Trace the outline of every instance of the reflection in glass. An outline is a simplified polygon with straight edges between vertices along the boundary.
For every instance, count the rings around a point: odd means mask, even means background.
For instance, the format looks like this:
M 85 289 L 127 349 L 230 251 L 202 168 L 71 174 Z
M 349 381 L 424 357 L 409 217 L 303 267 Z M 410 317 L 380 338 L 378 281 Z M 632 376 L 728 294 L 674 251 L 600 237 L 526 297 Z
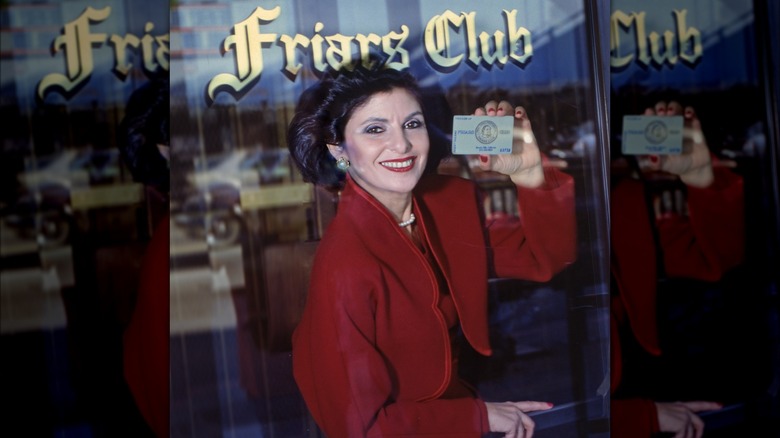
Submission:
M 768 115 L 762 110 L 765 90 L 756 67 L 756 31 L 763 17 L 754 13 L 752 2 L 679 0 L 659 1 L 650 8 L 638 1 L 612 1 L 611 105 L 612 155 L 611 235 L 612 257 L 612 432 L 614 436 L 649 436 L 654 431 L 670 432 L 703 427 L 706 436 L 761 435 L 770 433 L 772 396 L 776 351 L 777 315 L 770 310 L 777 288 L 770 259 L 776 251 L 772 218 L 777 189 L 768 182 L 777 177 L 765 161 L 771 154 L 764 137 Z M 684 118 L 681 154 L 658 154 L 626 126 L 625 115 L 641 115 Z M 637 145 L 641 153 L 627 153 Z

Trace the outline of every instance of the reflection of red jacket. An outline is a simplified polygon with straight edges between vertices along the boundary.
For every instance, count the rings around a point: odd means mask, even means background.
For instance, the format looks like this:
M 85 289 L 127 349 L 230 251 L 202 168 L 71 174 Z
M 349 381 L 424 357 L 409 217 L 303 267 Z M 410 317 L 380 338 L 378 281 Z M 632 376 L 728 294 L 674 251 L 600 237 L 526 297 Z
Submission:
M 126 380 L 141 413 L 158 438 L 169 437 L 169 277 L 169 244 L 170 228 L 169 218 L 166 214 L 160 219 L 145 253 L 141 269 L 138 294 L 132 318 L 124 333 L 124 373 Z
M 740 263 L 744 256 L 744 196 L 742 178 L 727 169 L 715 168 L 715 182 L 708 188 L 687 187 L 689 217 L 674 215 L 655 221 L 666 274 L 670 277 L 688 278 L 706 281 L 717 281 L 727 271 Z M 638 343 L 650 354 L 660 355 L 656 318 L 656 251 L 642 182 L 627 178 L 616 185 L 611 194 L 611 224 L 612 274 L 618 288 L 618 295 L 612 301 L 611 364 L 611 386 L 614 393 L 621 381 L 622 365 L 618 328 L 628 324 Z M 613 400 L 611 412 L 613 437 L 646 437 L 657 431 L 658 427 L 654 403 L 649 400 Z
M 453 372 L 448 330 L 437 306 L 440 291 L 436 278 L 425 258 L 383 206 L 349 179 L 339 202 L 338 212 L 326 232 L 316 254 L 306 308 L 293 337 L 293 363 L 295 379 L 312 414 L 328 437 L 388 436 L 392 435 L 415 436 L 477 437 L 489 431 L 485 404 L 476 398 L 441 398 Z M 422 179 L 414 194 L 413 209 L 423 233 L 447 280 L 465 338 L 479 352 L 488 356 L 491 351 L 488 339 L 486 289 L 488 275 L 508 276 L 544 281 L 575 259 L 575 246 L 572 177 L 553 170 L 547 174 L 548 187 L 540 189 L 517 189 L 522 226 L 490 223 L 487 243 L 474 184 L 458 177 L 432 176 Z M 502 263 L 488 264 L 492 258 Z

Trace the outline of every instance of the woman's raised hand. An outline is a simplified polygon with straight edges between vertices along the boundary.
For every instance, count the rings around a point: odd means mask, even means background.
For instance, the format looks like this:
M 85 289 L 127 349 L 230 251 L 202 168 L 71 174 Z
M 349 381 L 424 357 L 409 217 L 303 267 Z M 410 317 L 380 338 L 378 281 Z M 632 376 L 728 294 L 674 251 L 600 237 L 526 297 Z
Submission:
M 678 175 L 685 184 L 696 187 L 707 187 L 714 181 L 711 156 L 702 131 L 701 124 L 693 108 L 689 106 L 684 108 L 676 101 L 665 102 L 661 101 L 652 108 L 646 108 L 644 115 L 671 116 L 684 116 L 683 135 L 683 152 L 678 155 L 653 155 L 641 157 L 641 166 L 651 170 L 658 170 Z
M 514 107 L 508 101 L 491 101 L 475 110 L 474 115 L 479 116 L 514 116 L 513 148 L 511 154 L 495 155 L 479 155 L 479 168 L 486 171 L 495 171 L 509 176 L 514 183 L 520 186 L 532 188 L 541 186 L 545 181 L 541 155 L 538 145 L 525 109 L 521 106 Z

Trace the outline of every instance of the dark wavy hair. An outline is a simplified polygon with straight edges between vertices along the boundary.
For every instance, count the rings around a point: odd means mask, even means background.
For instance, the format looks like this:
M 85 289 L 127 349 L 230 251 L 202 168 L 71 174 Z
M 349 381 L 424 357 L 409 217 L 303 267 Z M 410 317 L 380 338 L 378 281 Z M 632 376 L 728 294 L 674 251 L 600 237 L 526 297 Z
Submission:
M 425 106 L 422 92 L 416 80 L 411 74 L 390 69 L 384 69 L 380 63 L 371 68 L 357 67 L 352 71 L 337 72 L 323 78 L 318 83 L 304 91 L 300 97 L 294 116 L 288 128 L 288 146 L 293 160 L 302 174 L 304 180 L 330 189 L 337 189 L 343 185 L 344 173 L 336 168 L 334 159 L 327 148 L 327 144 L 341 144 L 344 139 L 344 129 L 355 109 L 366 103 L 373 95 L 398 89 L 406 90 L 415 97 L 422 109 L 426 122 L 426 127 L 431 143 L 426 173 L 434 171 L 444 156 L 434 144 L 434 140 L 429 123 L 433 120 Z
M 118 127 L 117 137 L 118 145 L 123 161 L 129 170 L 134 181 L 154 186 L 166 193 L 169 189 L 170 172 L 167 160 L 160 153 L 156 144 L 169 145 L 170 141 L 169 134 L 170 89 L 168 78 L 154 78 L 132 92 L 125 109 L 125 114 Z

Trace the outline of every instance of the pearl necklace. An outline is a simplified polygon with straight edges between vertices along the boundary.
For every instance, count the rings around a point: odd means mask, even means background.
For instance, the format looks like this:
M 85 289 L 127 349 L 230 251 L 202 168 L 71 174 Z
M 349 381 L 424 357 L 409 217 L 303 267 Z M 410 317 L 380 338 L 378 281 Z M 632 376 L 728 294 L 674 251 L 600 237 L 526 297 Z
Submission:
M 398 223 L 398 226 L 402 228 L 406 227 L 414 223 L 416 219 L 415 215 L 412 212 L 409 219 Z

